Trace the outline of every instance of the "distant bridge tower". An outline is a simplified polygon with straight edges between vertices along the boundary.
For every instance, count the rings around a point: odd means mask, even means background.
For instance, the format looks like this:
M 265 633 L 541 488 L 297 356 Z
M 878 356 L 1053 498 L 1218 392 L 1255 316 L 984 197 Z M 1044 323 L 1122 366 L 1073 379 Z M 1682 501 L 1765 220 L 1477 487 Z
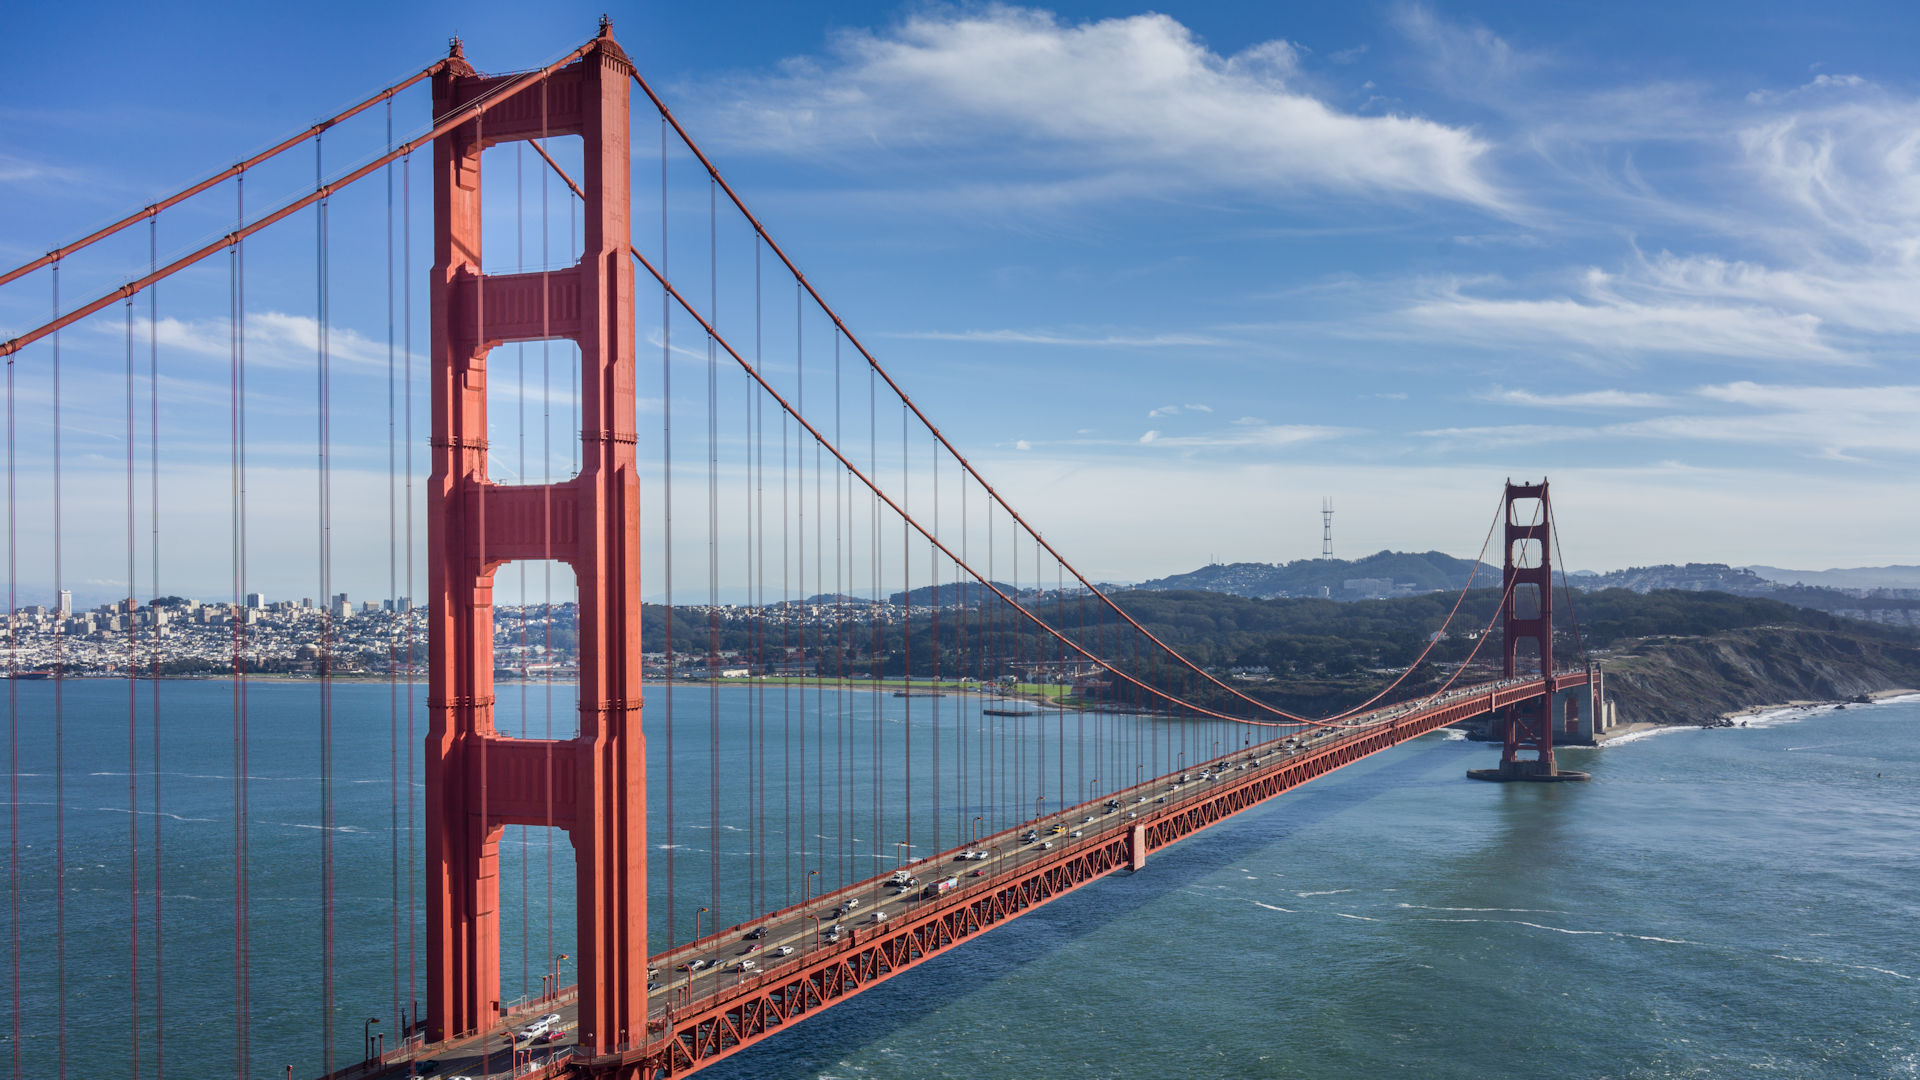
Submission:
M 1555 704 L 1553 637 L 1552 542 L 1552 508 L 1546 479 L 1535 485 L 1506 482 L 1504 498 L 1505 528 L 1502 625 L 1505 678 L 1541 678 L 1547 682 L 1547 693 L 1506 709 L 1504 750 L 1499 768 L 1468 771 L 1472 778 L 1494 780 L 1586 780 L 1588 774 L 1557 769 L 1553 751 Z M 1534 504 L 1522 510 L 1515 505 L 1522 502 Z
M 433 78 L 434 116 L 473 116 L 435 140 L 431 347 L 432 473 L 429 494 L 429 732 L 426 742 L 427 1039 L 435 1041 L 492 1027 L 501 1017 L 498 844 L 504 825 L 551 826 L 567 830 L 575 853 L 580 1045 L 595 1075 L 626 1075 L 638 1068 L 614 1052 L 646 1038 L 645 750 L 641 727 L 639 488 L 635 465 L 634 271 L 630 261 L 629 61 L 603 20 L 601 33 L 575 62 L 516 90 L 517 76 L 479 77 L 454 45 L 449 65 Z M 579 736 L 569 740 L 505 738 L 494 729 L 492 582 L 500 566 L 523 559 L 555 559 L 570 565 L 579 585 Z M 580 263 L 560 270 L 498 275 L 482 271 L 481 152 L 498 144 L 573 135 L 583 140 L 584 244 Z M 581 359 L 582 466 L 578 475 L 551 485 L 497 485 L 487 473 L 487 357 L 501 343 L 556 338 L 577 342 Z
M 1323 542 L 1321 558 L 1330 561 L 1333 557 L 1332 536 L 1332 524 L 1334 509 L 1332 496 L 1323 497 Z

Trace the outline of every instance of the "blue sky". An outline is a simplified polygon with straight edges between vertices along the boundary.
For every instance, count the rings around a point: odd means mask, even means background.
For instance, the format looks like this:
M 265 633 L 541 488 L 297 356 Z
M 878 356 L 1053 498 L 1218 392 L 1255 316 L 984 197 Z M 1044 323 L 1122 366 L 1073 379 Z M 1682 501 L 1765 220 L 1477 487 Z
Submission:
M 1914 561 L 1919 552 L 1920 92 L 1910 72 L 1920 16 L 1897 4 L 1234 4 L 982 6 L 790 4 L 613 5 L 616 35 L 790 252 L 953 440 L 1090 574 L 1122 580 L 1185 570 L 1209 559 L 1279 561 L 1318 553 L 1320 497 L 1335 497 L 1338 552 L 1435 548 L 1472 555 L 1504 477 L 1552 476 L 1570 563 L 1595 569 L 1687 559 L 1809 567 Z M 11 265 L 196 178 L 432 60 L 455 32 L 483 71 L 537 66 L 591 34 L 600 6 L 560 5 L 11 6 L 0 17 L 10 77 L 0 104 L 0 255 Z M 384 201 L 370 197 L 338 206 L 333 313 L 341 395 L 378 405 L 338 423 L 337 527 L 386 534 Z M 179 419 L 161 422 L 178 483 L 162 525 L 188 549 L 225 543 L 225 459 L 224 419 L 224 331 L 195 343 L 226 312 L 225 264 L 167 295 Z M 95 581 L 124 577 L 123 401 L 72 402 L 69 520 L 72 558 Z M 250 253 L 249 316 L 261 334 L 283 333 L 288 394 L 302 381 L 297 342 L 313 316 L 312 225 Z M 261 544 L 302 513 L 305 421 L 291 404 L 279 446 L 271 337 L 262 337 L 260 443 Z M 335 577 L 364 596 L 385 593 L 385 548 L 342 539 Z M 72 363 L 113 375 L 125 359 L 114 320 L 67 334 Z M 222 229 L 227 195 L 162 227 L 163 253 Z M 76 296 L 145 261 L 145 234 L 62 285 Z M 9 336 L 45 307 L 44 283 L 0 297 Z M 312 182 L 309 156 L 257 184 L 261 205 Z M 225 586 L 225 569 L 184 554 L 173 567 L 182 589 Z M 329 172 L 380 143 L 379 118 L 330 149 Z M 705 199 L 687 184 L 673 216 L 697 227 Z M 420 128 L 425 100 L 397 102 L 396 130 Z M 288 524 L 285 543 L 311 545 L 309 526 Z M 297 596 L 300 574 L 262 586 Z

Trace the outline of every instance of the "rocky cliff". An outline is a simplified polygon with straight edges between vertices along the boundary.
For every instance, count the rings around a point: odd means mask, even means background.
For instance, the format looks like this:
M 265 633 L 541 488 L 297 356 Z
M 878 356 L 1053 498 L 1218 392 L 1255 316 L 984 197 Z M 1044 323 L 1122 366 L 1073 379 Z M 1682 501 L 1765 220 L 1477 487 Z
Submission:
M 1739 629 L 1701 637 L 1644 639 L 1599 659 L 1607 678 L 1607 690 L 1622 722 L 1695 723 L 1712 720 L 1729 711 L 1796 700 L 1841 700 L 1880 690 L 1920 686 L 1920 645 L 1894 638 L 1810 628 L 1765 626 Z

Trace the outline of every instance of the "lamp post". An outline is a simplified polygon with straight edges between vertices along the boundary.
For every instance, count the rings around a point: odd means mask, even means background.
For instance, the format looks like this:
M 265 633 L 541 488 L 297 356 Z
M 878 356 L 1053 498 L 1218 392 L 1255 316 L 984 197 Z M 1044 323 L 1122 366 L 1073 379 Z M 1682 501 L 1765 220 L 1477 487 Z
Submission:
M 901 869 L 904 864 L 904 850 L 911 845 L 904 841 L 895 842 L 896 852 L 896 870 Z
M 1046 797 L 1043 793 L 1036 798 L 1036 807 L 1035 822 L 1039 821 L 1044 817 L 1043 807 Z
M 808 871 L 808 876 L 806 880 L 803 884 L 803 907 L 810 902 L 813 896 L 813 887 L 818 876 L 819 870 Z
M 804 949 L 809 952 L 813 946 L 818 944 L 820 936 L 820 917 L 816 914 L 810 914 L 805 917 L 814 923 L 814 934 L 806 941 Z
M 687 976 L 685 987 L 685 995 L 690 998 L 691 994 L 691 984 L 695 973 L 692 965 L 697 956 L 689 956 Z M 696 912 L 694 923 L 694 943 L 699 941 L 699 925 L 700 915 L 709 911 L 707 907 L 701 907 Z
M 363 1060 L 370 1060 L 372 1056 L 372 1038 L 370 1030 L 372 1026 L 381 1023 L 380 1018 L 368 1018 L 363 1026 Z
M 973 838 L 973 843 L 978 844 L 982 838 L 982 825 L 983 815 L 976 815 L 974 819 L 975 825 L 975 830 Z
M 560 966 L 561 962 L 570 958 L 570 954 L 561 953 L 555 956 L 552 970 L 550 994 L 553 998 L 557 998 L 561 988 L 560 977 Z

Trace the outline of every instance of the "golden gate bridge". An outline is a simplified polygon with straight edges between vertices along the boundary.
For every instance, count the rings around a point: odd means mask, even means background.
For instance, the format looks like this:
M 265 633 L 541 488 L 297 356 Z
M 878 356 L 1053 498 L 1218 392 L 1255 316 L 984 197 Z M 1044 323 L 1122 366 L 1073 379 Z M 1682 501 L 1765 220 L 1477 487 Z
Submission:
M 262 676 L 251 591 L 263 565 L 300 556 L 249 537 L 264 521 L 259 388 L 273 365 L 248 327 L 248 288 L 287 298 L 283 272 L 249 275 L 246 254 L 310 225 L 313 288 L 310 326 L 312 577 L 320 597 L 335 596 L 336 367 L 380 362 L 363 337 L 339 346 L 334 291 L 377 311 L 380 281 L 333 271 L 335 249 L 365 244 L 384 191 L 387 418 L 386 538 L 390 596 L 415 596 L 416 503 L 425 502 L 424 641 L 409 620 L 391 620 L 384 642 L 393 739 L 389 988 L 352 985 L 347 998 L 386 1001 L 391 1047 L 342 1000 L 336 855 L 337 691 L 349 611 L 324 600 L 310 628 L 318 783 L 318 958 L 310 1075 L 676 1076 L 699 1070 L 1110 872 L 1143 870 L 1155 851 L 1348 764 L 1445 726 L 1492 717 L 1506 741 L 1486 780 L 1578 779 L 1555 763 L 1554 742 L 1589 739 L 1602 711 L 1590 667 L 1556 668 L 1552 506 L 1546 482 L 1505 485 L 1480 555 L 1501 543 L 1500 599 L 1485 624 L 1457 627 L 1472 577 L 1412 663 L 1372 698 L 1329 716 L 1299 716 L 1221 678 L 1165 643 L 1065 558 L 957 449 L 810 282 L 622 50 L 605 19 L 595 37 L 541 68 L 490 77 L 474 71 L 456 40 L 447 57 L 235 165 L 0 275 L 0 289 L 48 289 L 48 317 L 0 345 L 6 359 L 13 1076 L 67 1075 L 69 993 L 96 976 L 127 996 L 113 1011 L 89 1005 L 88 1028 L 122 1017 L 130 1074 L 266 1075 L 253 1044 L 264 965 L 252 853 L 250 685 Z M 68 737 L 58 689 L 48 733 L 22 712 L 21 526 L 51 525 L 51 574 L 62 589 L 69 530 L 125 532 L 124 746 L 127 774 L 126 973 L 70 973 L 64 811 L 55 787 L 56 881 L 22 881 L 21 746 L 51 737 L 61 784 Z M 225 433 L 230 714 L 173 716 L 160 685 L 165 619 L 138 617 L 138 586 L 160 593 L 170 493 L 207 475 L 161 454 L 162 414 Z M 231 726 L 231 923 L 220 955 L 168 955 L 163 948 L 167 741 L 181 724 Z M 124 521 L 64 510 L 62 333 L 124 344 L 122 383 L 90 370 L 78 400 L 112 400 L 124 423 Z M 538 829 L 553 887 L 553 835 L 570 842 L 576 937 L 554 961 L 531 962 L 527 861 L 522 860 L 521 998 L 503 985 L 503 835 Z M 554 610 L 570 603 L 579 659 L 556 732 L 550 667 L 540 737 L 530 734 L 526 677 L 513 731 L 495 675 L 552 653 Z M 166 964 L 231 969 L 230 1059 L 208 1061 L 204 1016 L 168 1010 Z M 183 321 L 213 326 L 228 369 L 224 401 L 167 392 Z M 31 1039 L 22 1003 L 23 938 L 55 934 L 60 1003 L 51 1038 Z M 76 302 L 59 285 L 79 259 L 136 237 L 146 225 L 146 270 Z M 162 261 L 160 219 L 230 195 L 231 228 Z M 249 205 L 247 179 L 310 145 L 313 186 L 267 209 Z M 327 171 L 325 138 L 376 109 L 387 116 L 384 142 L 352 167 Z M 415 284 L 425 270 L 427 469 L 415 469 Z M 415 158 L 430 172 L 431 238 L 424 268 L 413 261 Z M 431 122 L 412 138 L 393 137 L 394 101 L 431 92 Z M 744 672 L 744 729 L 722 721 L 721 673 Z M 1467 659 L 1436 675 L 1432 652 L 1453 631 L 1475 639 Z M 754 615 L 723 650 L 723 587 Z M 488 199 L 482 177 L 509 165 L 514 200 Z M 745 865 L 723 864 L 722 830 L 748 836 Z M 201 1031 L 192 1057 L 166 1051 L 184 1022 Z M 526 568 L 538 567 L 546 600 L 528 617 Z M 1495 638 L 1497 677 L 1464 677 Z M 514 565 L 523 603 L 496 623 Z M 483 226 L 505 220 L 515 237 L 511 257 Z M 687 856 L 690 829 L 710 834 L 705 861 Z M 527 346 L 537 346 L 540 395 L 529 394 Z M 369 1041 L 360 1055 L 338 1049 L 355 1024 Z M 658 578 L 661 608 L 642 607 L 642 581 Z M 555 402 L 568 451 L 555 477 Z M 554 572 L 573 578 L 572 600 L 554 601 Z M 51 522 L 20 511 L 47 493 Z

